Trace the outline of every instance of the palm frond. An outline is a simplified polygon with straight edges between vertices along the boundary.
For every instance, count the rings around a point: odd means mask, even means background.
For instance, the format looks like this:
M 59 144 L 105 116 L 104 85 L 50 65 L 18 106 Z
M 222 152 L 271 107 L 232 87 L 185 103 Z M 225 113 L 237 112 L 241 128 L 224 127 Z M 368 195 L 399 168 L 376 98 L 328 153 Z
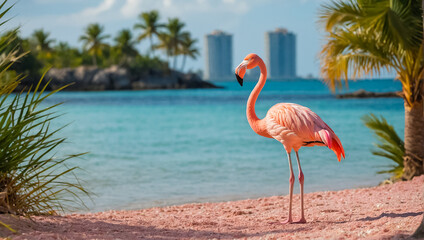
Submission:
M 0 156 L 2 160 L 0 166 L 0 192 L 6 192 L 6 198 L 0 205 L 0 212 L 23 215 L 46 214 L 66 210 L 61 203 L 61 199 L 66 200 L 75 198 L 70 195 L 89 194 L 80 184 L 77 179 L 72 180 L 68 177 L 79 168 L 66 166 L 65 162 L 82 154 L 78 154 L 60 158 L 55 157 L 55 148 L 64 143 L 65 139 L 54 137 L 62 128 L 51 130 L 50 122 L 58 117 L 51 110 L 59 104 L 39 109 L 40 104 L 51 95 L 57 93 L 59 89 L 45 94 L 46 86 L 40 88 L 41 81 L 32 91 L 13 95 L 9 93 L 0 96 L 0 136 Z M 76 201 L 76 205 L 84 206 L 83 202 Z
M 349 78 L 357 78 L 380 73 L 383 69 L 396 71 L 398 78 L 402 83 L 405 101 L 411 106 L 417 101 L 423 97 L 422 85 L 424 70 L 424 63 L 422 59 L 423 26 L 421 2 L 413 0 L 334 0 L 329 3 L 322 5 L 319 18 L 320 23 L 327 33 L 326 42 L 320 55 L 322 70 L 322 76 L 332 90 L 342 87 L 342 82 L 348 83 Z
M 74 202 L 73 206 L 84 206 L 83 202 L 74 197 L 88 193 L 75 177 L 74 172 L 78 169 L 74 164 L 68 167 L 66 163 L 82 154 L 78 154 L 62 157 L 57 157 L 57 148 L 65 142 L 65 138 L 57 137 L 57 133 L 63 128 L 51 129 L 50 122 L 59 117 L 53 109 L 61 103 L 42 108 L 42 102 L 65 87 L 46 93 L 47 84 L 42 87 L 43 76 L 34 88 L 29 88 L 27 92 L 13 93 L 22 78 L 19 74 L 8 81 L 3 80 L 9 68 L 27 52 L 18 53 L 15 41 L 18 29 L 9 32 L 0 39 L 0 79 L 2 79 L 0 86 L 0 189 L 1 196 L 0 207 L 0 213 L 9 213 L 27 216 L 35 214 L 53 214 L 67 209 L 69 201 Z M 52 41 L 44 31 L 38 31 L 37 37 L 45 48 Z M 9 8 L 4 11 L 0 12 L 0 19 L 4 17 Z M 0 224 L 13 231 L 8 225 L 0 222 Z M 0 9 L 4 7 L 7 1 L 2 2 Z
M 374 132 L 374 134 L 379 142 L 376 146 L 379 150 L 372 150 L 372 154 L 378 156 L 386 158 L 392 160 L 396 165 L 391 166 L 392 168 L 386 171 L 382 171 L 378 173 L 393 173 L 395 178 L 399 178 L 402 174 L 403 168 L 403 157 L 405 154 L 404 142 L 398 135 L 394 129 L 392 125 L 388 124 L 385 118 L 381 116 L 380 118 L 379 118 L 373 114 L 369 114 L 362 117 L 363 122 L 368 128 Z

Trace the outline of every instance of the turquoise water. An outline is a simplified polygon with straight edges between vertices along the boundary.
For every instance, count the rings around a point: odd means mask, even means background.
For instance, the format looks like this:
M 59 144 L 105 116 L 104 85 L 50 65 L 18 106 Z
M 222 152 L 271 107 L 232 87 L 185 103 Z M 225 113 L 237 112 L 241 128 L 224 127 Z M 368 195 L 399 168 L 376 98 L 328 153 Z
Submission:
M 78 173 L 88 189 L 95 193 L 93 204 L 88 201 L 89 211 L 99 211 L 111 209 L 135 209 L 192 202 L 223 201 L 287 194 L 289 173 L 286 153 L 279 142 L 256 135 L 248 125 L 245 114 L 245 104 L 255 82 L 247 82 L 243 88 L 235 81 L 219 83 L 225 89 L 171 90 L 87 92 L 64 92 L 53 95 L 47 103 L 65 102 L 58 110 L 66 114 L 53 122 L 55 126 L 72 123 L 60 133 L 68 138 L 68 142 L 61 150 L 68 153 L 91 152 L 80 159 L 72 162 L 84 170 Z M 340 138 L 346 151 L 346 159 L 339 163 L 333 152 L 324 147 L 302 148 L 299 153 L 305 176 L 305 192 L 334 190 L 375 185 L 389 176 L 375 174 L 391 162 L 373 156 L 370 152 L 374 138 L 359 118 L 368 113 L 382 114 L 403 135 L 403 101 L 399 98 L 369 99 L 336 99 L 320 81 L 268 82 L 259 97 L 256 107 L 257 115 L 262 118 L 271 106 L 279 102 L 293 102 L 307 106 L 321 116 L 333 129 Z M 400 83 L 392 80 L 376 80 L 350 83 L 350 91 L 362 88 L 371 91 L 392 91 L 401 89 Z M 298 193 L 298 183 L 294 193 Z

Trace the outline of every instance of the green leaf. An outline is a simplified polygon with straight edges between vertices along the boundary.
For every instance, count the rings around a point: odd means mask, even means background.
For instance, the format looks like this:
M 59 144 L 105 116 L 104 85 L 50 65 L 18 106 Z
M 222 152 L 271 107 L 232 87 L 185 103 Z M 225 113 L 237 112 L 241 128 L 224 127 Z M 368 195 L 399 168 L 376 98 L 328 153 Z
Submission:
M 390 173 L 396 178 L 400 178 L 402 174 L 403 168 L 403 157 L 405 154 L 404 142 L 398 135 L 394 129 L 392 125 L 388 124 L 385 118 L 381 116 L 379 118 L 373 114 L 369 114 L 362 117 L 364 123 L 374 134 L 379 142 L 376 146 L 379 149 L 371 150 L 372 154 L 378 156 L 392 160 L 397 165 L 391 165 L 389 170 L 381 171 L 376 173 Z

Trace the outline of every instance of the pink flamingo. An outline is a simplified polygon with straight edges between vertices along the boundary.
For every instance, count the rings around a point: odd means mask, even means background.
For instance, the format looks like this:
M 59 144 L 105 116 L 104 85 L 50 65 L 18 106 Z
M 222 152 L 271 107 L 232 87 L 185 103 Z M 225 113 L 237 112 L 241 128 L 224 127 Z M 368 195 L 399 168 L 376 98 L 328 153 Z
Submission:
M 235 74 L 240 85 L 243 86 L 243 78 L 247 69 L 251 69 L 257 66 L 261 69 L 261 74 L 258 82 L 248 98 L 246 114 L 250 127 L 259 135 L 269 138 L 273 138 L 282 143 L 287 153 L 290 171 L 289 186 L 289 214 L 288 219 L 283 223 L 292 223 L 292 197 L 293 193 L 294 177 L 290 154 L 292 149 L 295 151 L 296 155 L 299 172 L 298 178 L 299 178 L 301 198 L 301 218 L 297 223 L 307 223 L 304 214 L 304 202 L 303 197 L 304 175 L 301 168 L 298 151 L 301 147 L 305 146 L 309 147 L 314 146 L 326 146 L 335 152 L 339 161 L 341 160 L 341 156 L 345 157 L 344 149 L 339 139 L 332 129 L 315 113 L 308 108 L 292 103 L 279 103 L 270 108 L 267 113 L 265 118 L 259 119 L 255 112 L 255 103 L 261 90 L 265 84 L 267 74 L 266 67 L 262 59 L 255 54 L 248 54 L 235 70 Z

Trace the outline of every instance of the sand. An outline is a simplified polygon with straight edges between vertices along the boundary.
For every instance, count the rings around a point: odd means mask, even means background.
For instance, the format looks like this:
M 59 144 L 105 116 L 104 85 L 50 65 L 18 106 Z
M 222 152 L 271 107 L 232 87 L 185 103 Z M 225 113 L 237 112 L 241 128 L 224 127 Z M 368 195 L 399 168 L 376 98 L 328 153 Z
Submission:
M 305 195 L 307 224 L 294 224 L 284 225 L 280 223 L 287 217 L 288 196 L 280 196 L 229 202 L 194 204 L 128 211 L 112 211 L 82 214 L 73 214 L 61 216 L 35 217 L 31 220 L 4 215 L 0 216 L 0 220 L 10 224 L 18 230 L 18 234 L 12 234 L 0 226 L 0 232 L 3 237 L 8 236 L 14 239 L 401 239 L 406 238 L 413 233 L 420 223 L 423 216 L 424 203 L 423 198 L 423 191 L 424 175 L 409 181 L 369 188 L 309 193 Z M 294 195 L 294 220 L 298 219 L 300 212 L 299 195 Z

